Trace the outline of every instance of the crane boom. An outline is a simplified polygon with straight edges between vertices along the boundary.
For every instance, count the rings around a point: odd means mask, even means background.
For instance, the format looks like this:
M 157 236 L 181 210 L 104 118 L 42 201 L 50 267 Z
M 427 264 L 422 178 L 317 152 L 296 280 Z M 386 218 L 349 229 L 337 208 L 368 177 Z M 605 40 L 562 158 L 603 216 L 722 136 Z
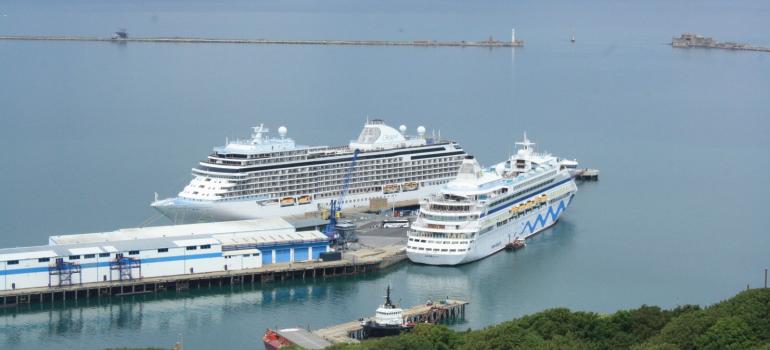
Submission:
M 360 150 L 355 148 L 351 162 L 343 181 L 343 187 L 337 200 L 331 200 L 329 214 L 329 222 L 324 231 L 327 237 L 333 238 L 334 233 L 337 222 L 337 212 L 341 210 L 341 205 L 349 189 L 351 177 L 357 161 Z

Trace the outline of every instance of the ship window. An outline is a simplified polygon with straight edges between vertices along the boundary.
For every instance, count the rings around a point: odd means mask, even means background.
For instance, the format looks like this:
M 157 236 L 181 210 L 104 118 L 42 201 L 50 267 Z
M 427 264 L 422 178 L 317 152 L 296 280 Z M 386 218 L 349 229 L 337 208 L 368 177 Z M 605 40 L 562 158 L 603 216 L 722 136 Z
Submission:
M 188 246 L 187 245 L 186 250 L 195 250 L 198 248 L 195 246 Z
M 6 264 L 10 265 L 14 265 L 19 264 L 19 260 L 11 260 L 6 262 L 8 263 Z
M 96 255 L 94 254 L 86 254 L 85 256 L 84 254 L 84 259 L 92 259 L 96 257 Z
M 168 252 L 168 248 L 160 248 L 156 251 L 159 253 L 164 253 Z
M 202 245 L 201 244 L 200 249 L 210 249 L 211 247 L 211 245 L 209 244 L 205 244 L 207 245 Z
M 135 251 L 129 251 L 128 254 L 131 255 L 138 255 L 139 253 L 139 251 L 137 250 L 133 250 Z
M 99 257 L 109 257 L 110 255 L 110 253 L 101 253 L 100 252 Z
M 50 260 L 50 258 L 46 257 L 44 258 L 40 258 L 39 257 L 38 262 L 49 262 Z

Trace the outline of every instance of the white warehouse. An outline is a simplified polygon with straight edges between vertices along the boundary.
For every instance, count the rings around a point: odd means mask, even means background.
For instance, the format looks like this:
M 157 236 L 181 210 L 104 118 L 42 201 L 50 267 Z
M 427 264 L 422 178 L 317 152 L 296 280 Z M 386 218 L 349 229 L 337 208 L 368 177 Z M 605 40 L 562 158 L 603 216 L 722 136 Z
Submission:
M 257 268 L 270 264 L 317 260 L 321 253 L 330 250 L 328 238 L 318 230 L 298 231 L 288 222 L 278 218 L 226 222 L 125 229 L 110 232 L 55 236 L 49 237 L 49 245 L 29 247 L 0 249 L 0 290 L 8 290 L 109 281 L 130 280 L 147 277 L 154 277 Z

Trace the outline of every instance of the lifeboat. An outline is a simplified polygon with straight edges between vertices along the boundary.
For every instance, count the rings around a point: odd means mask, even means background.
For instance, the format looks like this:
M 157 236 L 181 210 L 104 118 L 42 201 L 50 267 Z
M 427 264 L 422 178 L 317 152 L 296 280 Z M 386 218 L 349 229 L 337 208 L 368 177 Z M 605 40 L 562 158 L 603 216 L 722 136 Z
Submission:
M 258 201 L 257 203 L 262 206 L 272 205 L 276 205 L 278 204 L 278 200 L 276 199 L 268 199 L 266 200 Z
M 404 183 L 402 187 L 404 192 L 408 191 L 412 191 L 417 190 L 419 186 L 417 182 L 406 182 L 408 183 Z
M 400 190 L 400 186 L 397 184 L 388 184 L 383 187 L 383 192 L 386 194 L 399 192 Z
M 295 203 L 295 198 L 293 197 L 284 197 L 286 198 L 282 198 L 280 202 L 282 207 L 291 206 L 293 206 Z
M 312 200 L 312 197 L 309 195 L 303 195 L 298 198 L 298 204 L 301 205 L 310 204 Z

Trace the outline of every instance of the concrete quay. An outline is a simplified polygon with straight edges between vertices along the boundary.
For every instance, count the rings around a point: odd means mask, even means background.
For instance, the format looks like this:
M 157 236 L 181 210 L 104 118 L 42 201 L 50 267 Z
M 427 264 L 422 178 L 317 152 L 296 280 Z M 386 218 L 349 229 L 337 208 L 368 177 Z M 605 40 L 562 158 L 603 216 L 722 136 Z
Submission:
M 144 278 L 119 281 L 110 281 L 59 286 L 0 291 L 0 307 L 11 307 L 22 304 L 34 304 L 93 298 L 105 298 L 152 293 L 174 290 L 179 291 L 195 288 L 248 284 L 263 284 L 278 281 L 313 279 L 362 274 L 376 272 L 403 261 L 407 258 L 402 245 L 375 247 L 344 253 L 341 261 L 320 261 L 298 262 L 283 264 L 271 264 L 262 268 Z
M 333 45 L 356 46 L 410 46 L 433 47 L 522 47 L 524 42 L 520 40 L 510 41 L 500 41 L 492 39 L 481 41 L 448 41 L 426 40 L 291 40 L 269 39 L 244 39 L 181 37 L 134 37 L 118 38 L 83 36 L 51 35 L 1 35 L 0 40 L 47 41 L 107 42 L 116 43 L 184 43 L 219 44 L 245 44 L 268 45 Z
M 440 302 L 419 305 L 403 310 L 403 317 L 406 322 L 415 323 L 439 323 L 464 318 L 466 306 L 470 303 L 466 301 L 454 299 L 447 299 Z M 364 339 L 363 328 L 360 321 L 352 321 L 312 331 L 313 334 L 334 344 L 345 343 L 354 343 Z

